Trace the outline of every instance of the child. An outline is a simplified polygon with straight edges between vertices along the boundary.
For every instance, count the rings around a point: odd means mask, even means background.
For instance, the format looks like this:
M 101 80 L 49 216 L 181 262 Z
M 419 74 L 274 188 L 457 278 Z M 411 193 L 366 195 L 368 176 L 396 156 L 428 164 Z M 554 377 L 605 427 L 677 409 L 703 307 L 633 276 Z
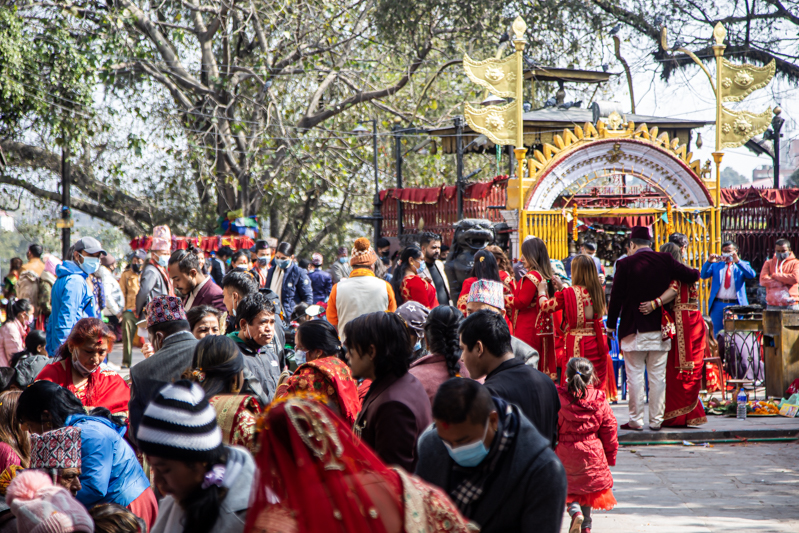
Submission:
M 567 385 L 557 387 L 561 405 L 559 416 L 559 444 L 555 450 L 567 473 L 568 489 L 566 502 L 571 521 L 569 533 L 591 533 L 591 509 L 611 510 L 617 504 L 612 492 L 613 481 L 609 466 L 615 466 L 618 448 L 616 419 L 607 401 L 605 393 L 592 387 L 595 378 L 593 365 L 588 359 L 577 357 L 569 360 L 566 371 Z

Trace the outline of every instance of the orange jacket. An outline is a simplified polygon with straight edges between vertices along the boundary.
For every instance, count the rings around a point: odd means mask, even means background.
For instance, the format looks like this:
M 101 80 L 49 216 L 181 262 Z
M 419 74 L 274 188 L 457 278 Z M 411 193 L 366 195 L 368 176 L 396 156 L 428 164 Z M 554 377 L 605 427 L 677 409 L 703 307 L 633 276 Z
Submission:
M 787 290 L 790 296 L 794 300 L 794 304 L 799 303 L 799 262 L 791 251 L 788 258 L 781 261 L 774 257 L 765 262 L 760 275 L 760 284 L 766 288 L 766 300 L 768 305 L 783 306 L 790 304 L 780 297 L 782 291 Z

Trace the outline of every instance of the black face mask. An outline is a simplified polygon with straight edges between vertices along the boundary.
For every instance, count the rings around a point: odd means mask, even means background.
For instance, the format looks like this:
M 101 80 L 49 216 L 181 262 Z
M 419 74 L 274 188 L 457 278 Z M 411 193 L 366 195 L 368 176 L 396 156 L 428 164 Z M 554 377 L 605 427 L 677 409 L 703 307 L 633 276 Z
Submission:
M 381 257 L 386 258 L 390 257 L 389 256 L 390 250 L 387 250 L 381 253 Z
M 139 264 L 133 264 L 132 263 L 131 268 L 134 273 L 140 273 L 141 269 L 141 265 Z

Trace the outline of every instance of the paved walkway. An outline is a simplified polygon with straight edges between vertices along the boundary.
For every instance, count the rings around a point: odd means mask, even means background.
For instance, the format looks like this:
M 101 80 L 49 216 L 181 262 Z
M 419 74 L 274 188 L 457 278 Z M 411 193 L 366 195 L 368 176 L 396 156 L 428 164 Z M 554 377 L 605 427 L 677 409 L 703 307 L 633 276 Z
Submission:
M 620 533 L 635 532 L 658 533 L 755 532 L 762 533 L 799 531 L 799 511 L 797 505 L 799 490 L 799 443 L 752 443 L 698 447 L 674 446 L 621 447 L 616 466 L 612 468 L 614 479 L 614 493 L 619 504 L 613 511 L 596 513 L 592 531 L 597 533 L 608 532 Z M 564 519 L 563 532 L 568 531 L 568 520 Z

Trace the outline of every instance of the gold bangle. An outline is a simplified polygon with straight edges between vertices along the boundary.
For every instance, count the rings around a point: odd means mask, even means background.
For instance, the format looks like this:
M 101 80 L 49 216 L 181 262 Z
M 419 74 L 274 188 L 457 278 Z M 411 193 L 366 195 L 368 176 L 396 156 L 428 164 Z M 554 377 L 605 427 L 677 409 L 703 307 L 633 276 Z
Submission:
M 657 302 L 653 300 L 652 302 L 651 300 L 652 309 L 653 311 L 657 308 L 656 303 Z

